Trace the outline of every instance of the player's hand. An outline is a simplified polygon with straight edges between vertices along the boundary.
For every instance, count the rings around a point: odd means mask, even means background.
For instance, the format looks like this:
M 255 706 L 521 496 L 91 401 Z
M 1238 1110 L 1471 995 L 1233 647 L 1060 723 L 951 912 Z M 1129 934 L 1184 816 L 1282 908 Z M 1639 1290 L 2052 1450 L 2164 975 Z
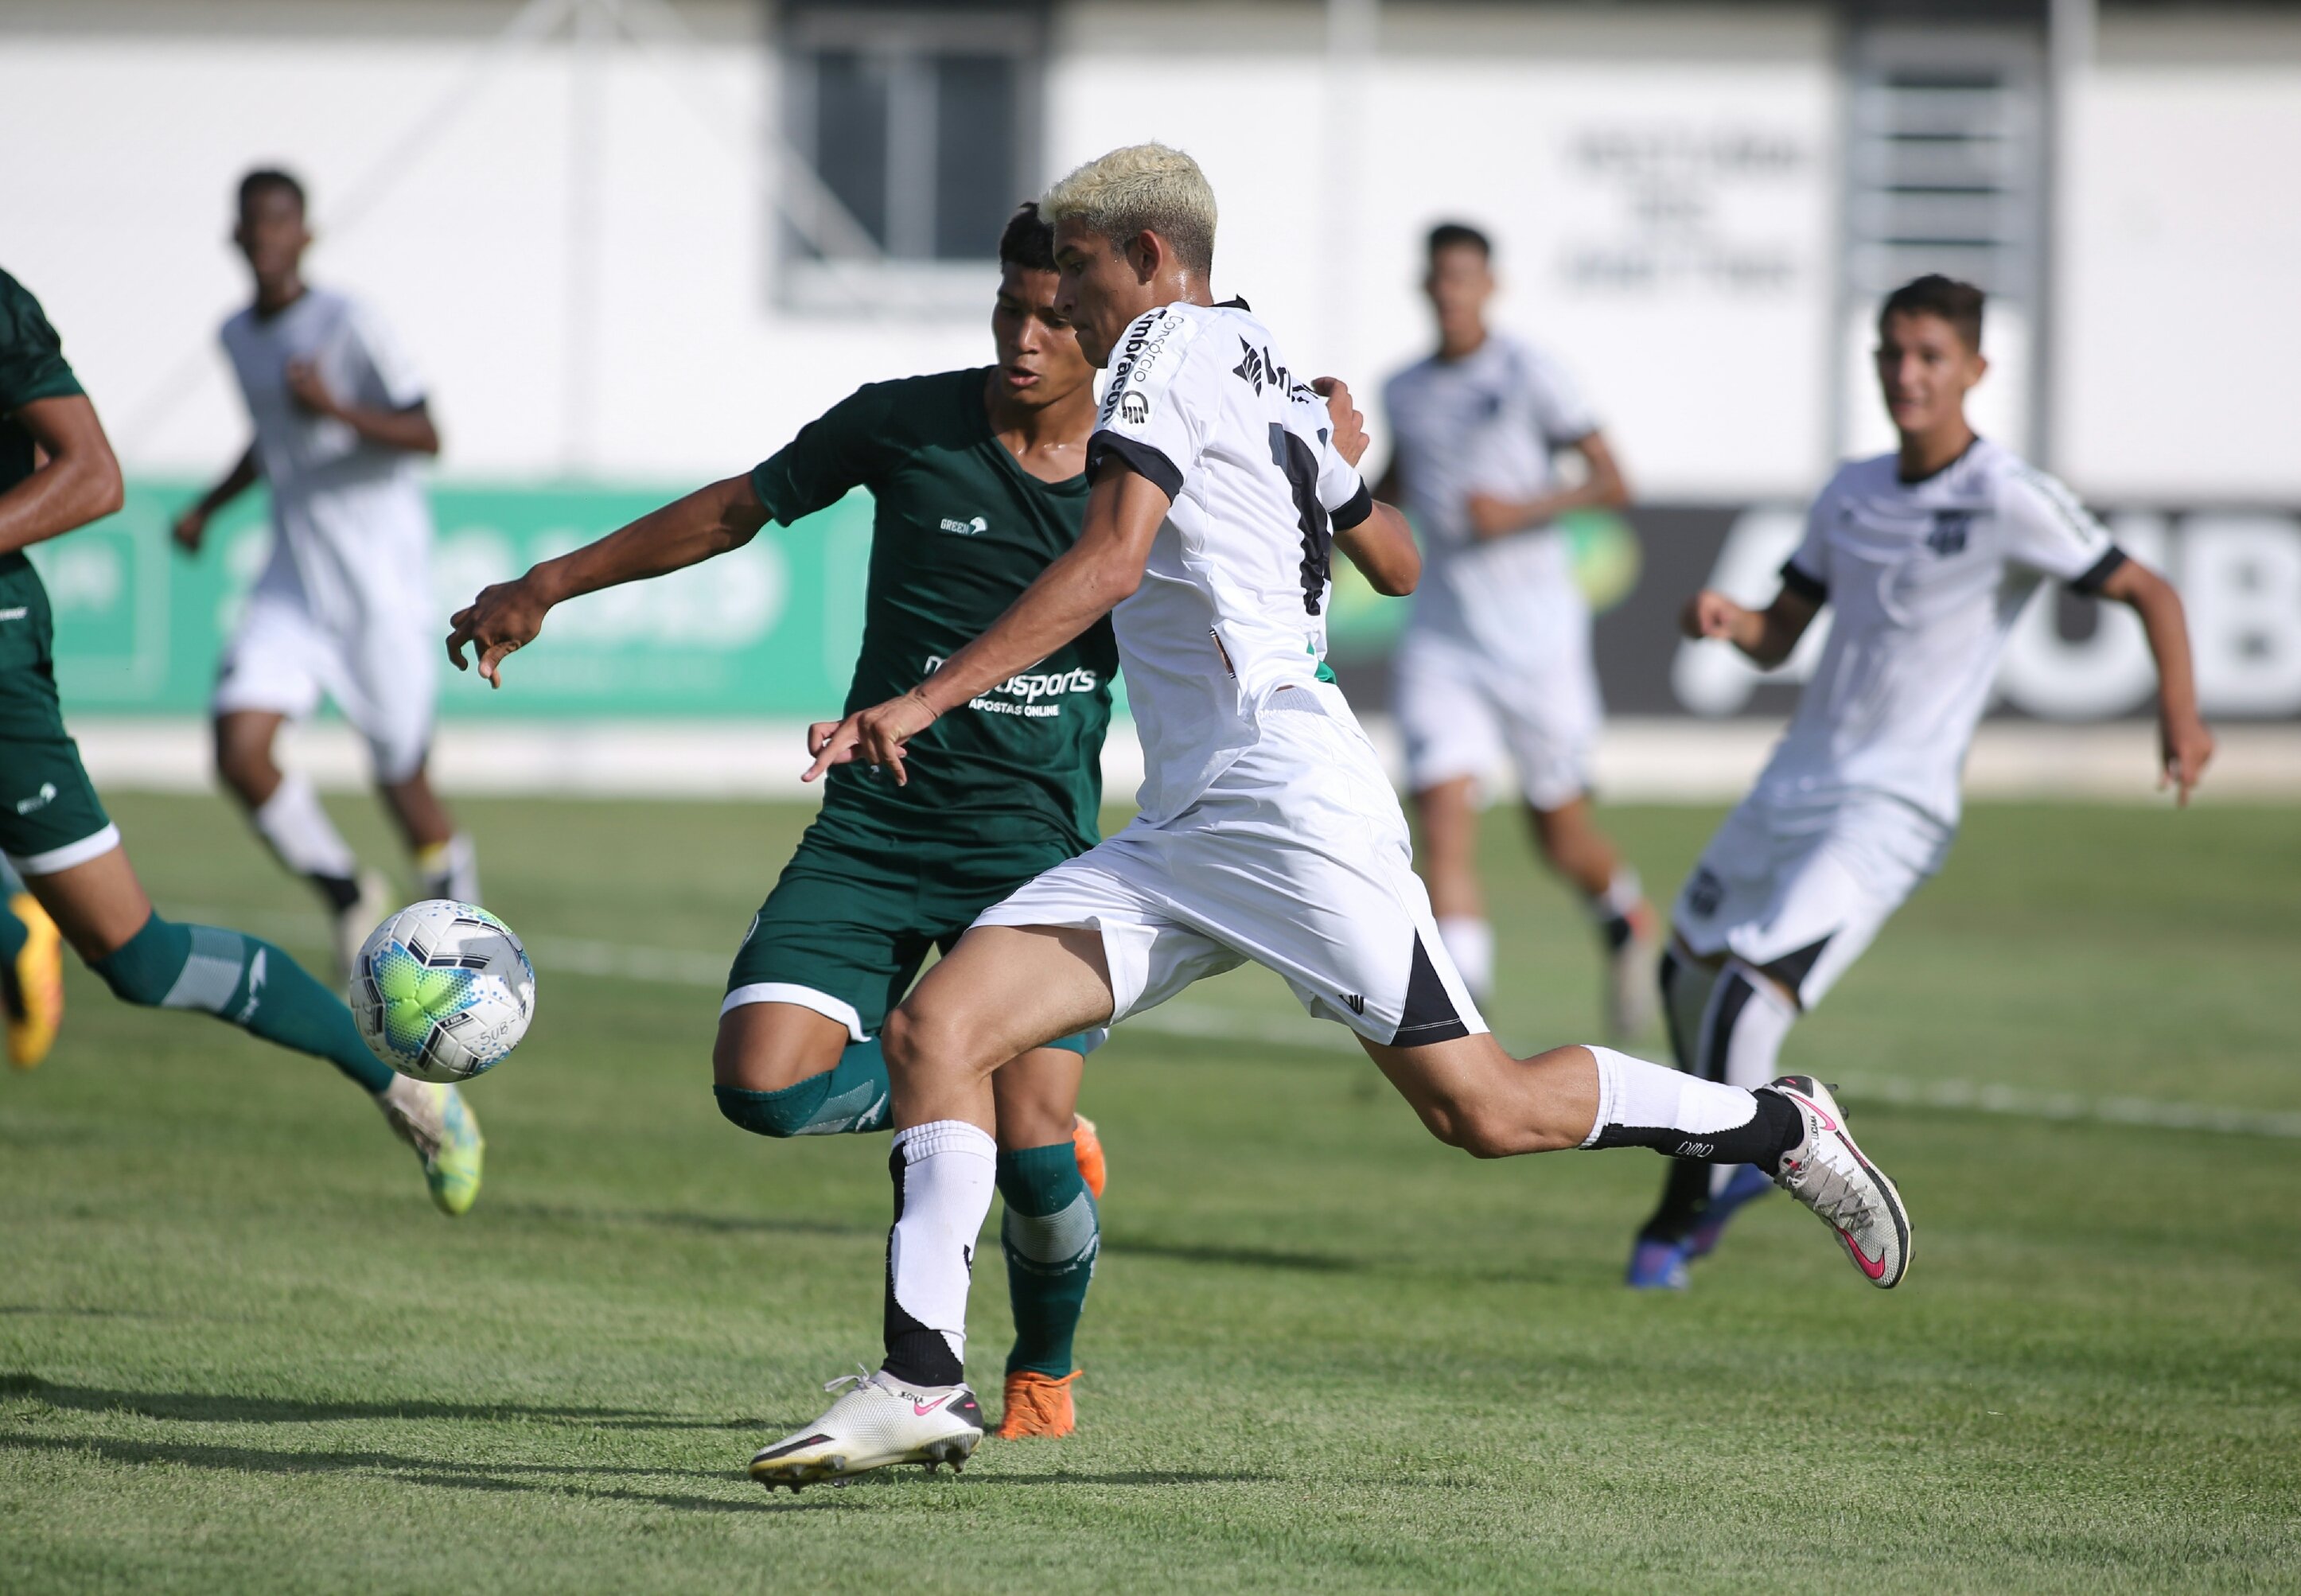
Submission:
M 200 551 L 208 518 L 207 513 L 196 506 L 187 509 L 179 515 L 172 525 L 172 535 L 175 542 L 188 553 L 196 554 Z
M 314 363 L 304 359 L 290 359 L 285 369 L 286 384 L 290 395 L 300 407 L 309 413 L 323 417 L 336 415 L 339 406 Z
M 445 642 L 449 659 L 459 671 L 469 668 L 462 652 L 466 642 L 473 646 L 479 673 L 496 688 L 501 688 L 499 664 L 506 656 L 534 639 L 551 605 L 535 588 L 529 576 L 513 581 L 491 585 L 482 589 L 472 604 L 451 617 L 452 629 Z
M 1493 539 L 1506 536 L 1522 530 L 1527 524 L 1524 506 L 1515 502 L 1474 490 L 1465 500 L 1466 517 L 1475 535 L 1482 539 Z
M 2161 767 L 2157 790 L 2162 791 L 2171 786 L 2177 792 L 2177 806 L 2186 807 L 2191 790 L 2197 785 L 2215 750 L 2214 738 L 2202 721 L 2190 714 L 2179 721 L 2160 720 Z
M 1369 446 L 1363 416 L 1357 409 L 1346 383 L 1337 377 L 1319 377 L 1311 383 L 1313 390 L 1326 400 L 1332 430 L 1331 440 L 1337 452 L 1355 469 Z
M 904 758 L 908 741 L 939 718 L 937 713 L 915 691 L 853 714 L 838 723 L 818 723 L 809 727 L 808 746 L 815 761 L 801 777 L 804 781 L 816 781 L 832 766 L 858 761 L 891 770 L 898 786 L 908 784 Z
M 1680 616 L 1681 634 L 1691 639 L 1735 640 L 1738 623 L 1749 612 L 1735 601 L 1713 590 L 1703 589 L 1689 599 Z

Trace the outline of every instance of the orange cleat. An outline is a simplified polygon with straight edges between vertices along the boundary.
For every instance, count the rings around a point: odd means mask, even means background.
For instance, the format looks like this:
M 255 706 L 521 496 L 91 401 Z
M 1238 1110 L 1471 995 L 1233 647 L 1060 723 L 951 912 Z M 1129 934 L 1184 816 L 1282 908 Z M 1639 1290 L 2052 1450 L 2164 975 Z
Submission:
M 61 1024 L 64 1004 L 61 936 L 53 920 L 29 893 L 17 893 L 9 901 L 8 907 L 27 927 L 29 939 L 16 958 L 6 984 L 5 1024 L 7 1054 L 12 1065 L 21 1071 L 37 1068 L 52 1048 Z M 1100 1152 L 1097 1149 L 1097 1169 L 1100 1173 Z
M 1107 1166 L 1104 1154 L 1094 1123 L 1083 1115 L 1075 1115 L 1074 1146 L 1076 1161 L 1082 1177 L 1097 1203 L 1101 1199 L 1107 1178 Z
M 1058 1380 L 1032 1370 L 1009 1374 L 1006 1378 L 1004 1409 L 997 1437 L 1005 1441 L 1035 1437 L 1059 1438 L 1071 1434 L 1075 1427 L 1075 1416 L 1070 1386 L 1078 1377 L 1077 1372 Z

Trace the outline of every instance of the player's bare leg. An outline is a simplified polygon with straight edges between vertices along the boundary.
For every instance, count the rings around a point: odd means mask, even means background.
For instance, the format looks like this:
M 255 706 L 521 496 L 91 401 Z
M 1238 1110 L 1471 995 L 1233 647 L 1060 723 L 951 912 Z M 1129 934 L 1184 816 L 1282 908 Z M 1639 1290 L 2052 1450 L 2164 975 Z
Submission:
M 1411 802 L 1420 836 L 1416 865 L 1426 883 L 1440 938 L 1474 999 L 1484 1002 L 1493 991 L 1494 938 L 1476 865 L 1478 819 L 1476 776 L 1462 776 L 1413 793 Z
M 216 715 L 213 726 L 216 770 L 221 780 L 246 810 L 261 839 L 283 865 L 309 882 L 321 898 L 330 916 L 339 974 L 347 972 L 361 942 L 391 907 L 389 889 L 380 875 L 361 869 L 355 854 L 328 815 L 309 777 L 283 771 L 274 758 L 275 740 L 287 717 L 267 710 L 230 710 Z
M 1000 1173 L 993 1073 L 1048 1040 L 1103 1024 L 1114 1003 L 1098 932 L 1050 928 L 975 927 L 926 976 L 882 1031 L 895 1096 L 897 1218 L 890 1236 L 884 1365 L 857 1382 L 819 1420 L 757 1454 L 749 1472 L 765 1484 L 799 1486 L 897 1463 L 962 1464 L 983 1436 L 983 1416 L 964 1373 L 965 1308 L 973 1257 Z M 1038 1112 L 1056 1113 L 1050 1099 Z
M 413 773 L 401 780 L 378 784 L 413 859 L 421 897 L 477 903 L 481 898 L 474 843 L 469 835 L 457 831 L 450 813 L 431 786 L 425 765 L 419 763 Z
M 1607 1013 L 1610 1029 L 1618 1040 L 1643 1035 L 1653 1025 L 1656 1012 L 1653 977 L 1661 940 L 1660 920 L 1644 897 L 1637 874 L 1626 865 L 1614 843 L 1595 825 L 1586 797 L 1577 797 L 1552 808 L 1528 807 L 1529 824 L 1537 848 L 1547 865 L 1581 891 L 1607 948 L 1609 970 Z

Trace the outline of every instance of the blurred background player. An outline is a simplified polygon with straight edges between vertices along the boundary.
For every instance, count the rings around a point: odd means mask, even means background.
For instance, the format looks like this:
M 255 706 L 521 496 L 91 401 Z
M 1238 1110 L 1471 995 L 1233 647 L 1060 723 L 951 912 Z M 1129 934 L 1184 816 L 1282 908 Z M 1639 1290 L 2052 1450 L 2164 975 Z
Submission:
M 118 511 L 123 499 L 120 472 L 106 436 L 38 304 L 12 276 L 0 272 L 0 848 L 45 915 L 0 908 L 0 956 L 28 1012 L 9 1007 L 11 1058 L 29 1068 L 47 1049 L 61 1014 L 61 982 L 53 967 L 57 932 L 121 999 L 141 1006 L 205 1012 L 268 1040 L 327 1059 L 372 1095 L 393 1130 L 419 1151 L 435 1204 L 452 1216 L 469 1210 L 481 1185 L 483 1147 L 478 1125 L 454 1088 L 405 1079 L 379 1061 L 362 1040 L 346 1003 L 276 946 L 225 928 L 168 922 L 153 909 L 65 729 L 54 675 L 53 625 L 46 591 L 23 550 Z M 18 1051 L 20 1024 L 38 1046 Z M 38 949 L 39 965 L 27 975 L 27 953 Z
M 1506 752 L 1515 768 L 1541 857 L 1582 892 L 1608 949 L 1607 1015 L 1617 1038 L 1642 1033 L 1653 1022 L 1652 974 L 1660 931 L 1636 875 L 1590 816 L 1589 762 L 1603 714 L 1590 641 L 1591 618 L 1556 520 L 1576 507 L 1627 506 L 1630 495 L 1608 443 L 1564 371 L 1539 350 L 1488 327 L 1485 310 L 1495 289 L 1488 238 L 1475 228 L 1449 221 L 1428 234 L 1426 289 L 1438 324 L 1438 350 L 1392 377 L 1384 392 L 1394 453 L 1376 493 L 1403 505 L 1421 534 L 1429 563 L 1394 659 L 1394 708 L 1405 742 L 1410 790 L 1422 835 L 1418 866 L 1428 883 L 1439 932 L 1472 991 L 1483 999 L 1493 990 L 1494 940 L 1476 867 L 1479 781 Z M 1580 456 L 1581 480 L 1562 482 L 1553 462 L 1563 452 Z
M 339 959 L 346 971 L 367 933 L 394 905 L 382 878 L 362 869 L 306 775 L 281 771 L 272 755 L 281 722 L 309 715 L 325 695 L 367 740 L 378 786 L 414 856 L 419 897 L 478 900 L 475 851 L 431 790 L 425 773 L 437 691 L 436 616 L 429 569 L 433 527 L 417 462 L 440 449 L 422 381 L 373 308 L 340 292 L 307 286 L 299 270 L 310 241 L 303 188 L 287 172 L 259 169 L 241 180 L 235 239 L 255 279 L 255 303 L 226 322 L 221 334 L 255 428 L 255 439 L 231 471 L 174 523 L 177 541 L 197 554 L 210 516 L 262 478 L 270 490 L 273 546 L 221 664 L 213 706 L 217 769 L 278 859 L 314 885 L 333 917 Z
M 1117 645 L 1100 622 L 922 737 L 909 781 L 860 765 L 841 766 L 827 784 L 823 808 L 752 923 L 730 973 L 714 1056 L 716 1100 L 727 1119 L 771 1138 L 887 1130 L 891 1124 L 890 1082 L 877 1032 L 933 947 L 948 949 L 980 912 L 1042 871 L 1094 845 Z M 992 322 L 998 364 L 864 386 L 749 474 L 718 482 L 480 597 L 454 618 L 451 656 L 471 639 L 490 680 L 504 655 L 534 639 L 553 605 L 611 585 L 660 575 L 745 545 L 769 519 L 790 526 L 863 485 L 875 500 L 863 641 L 844 713 L 903 690 L 992 623 L 1078 535 L 1086 501 L 1084 448 L 1095 418 L 1092 373 L 1056 299 L 1051 230 L 1026 204 L 1004 229 Z M 1073 1341 L 1098 1252 L 1103 1157 L 1092 1124 L 1075 1113 L 1091 1032 L 1034 1049 L 1000 1073 L 995 1184 L 1008 1204 L 1002 1233 L 1017 1336 L 1008 1365 L 1002 1437 L 1067 1434 L 1075 1425 Z
M 1687 1073 L 1745 1087 L 1771 1078 L 1791 1023 L 1821 999 L 1912 891 L 1939 868 L 1958 828 L 1963 758 L 1990 695 L 2007 632 L 2043 581 L 2125 603 L 2138 613 L 2158 671 L 2162 775 L 2185 805 L 2214 747 L 2197 709 L 2183 606 L 2169 583 L 2125 556 L 2064 486 L 1971 430 L 1964 397 L 1988 369 L 1980 353 L 1984 295 L 1973 286 L 1930 274 L 1895 289 L 1880 310 L 1875 367 L 1899 451 L 1842 465 L 1811 506 L 1804 538 L 1782 571 L 1782 590 L 1765 611 L 1751 611 L 1714 590 L 1696 593 L 1682 618 L 1687 638 L 1726 639 L 1763 668 L 1785 660 L 1826 602 L 1836 611 L 1826 647 L 1790 724 L 1750 794 L 1720 827 L 1680 894 L 1659 982 L 1678 1063 Z M 1627 1283 L 1640 1288 L 1683 1288 L 1687 1261 L 1713 1249 L 1732 1213 L 1770 1184 L 1755 1170 L 1678 1161 L 1633 1251 Z

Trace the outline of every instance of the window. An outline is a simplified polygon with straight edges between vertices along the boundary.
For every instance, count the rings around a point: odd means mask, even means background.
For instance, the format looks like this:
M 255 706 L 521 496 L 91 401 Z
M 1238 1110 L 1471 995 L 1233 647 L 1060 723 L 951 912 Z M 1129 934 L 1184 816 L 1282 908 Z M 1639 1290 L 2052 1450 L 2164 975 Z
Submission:
M 1044 18 L 1040 7 L 952 5 L 932 11 L 851 3 L 790 6 L 782 14 L 785 102 L 782 219 L 783 297 L 792 304 L 827 310 L 875 308 L 932 312 L 981 306 L 984 265 L 995 258 L 998 236 L 1014 205 L 1037 190 L 1039 113 Z

